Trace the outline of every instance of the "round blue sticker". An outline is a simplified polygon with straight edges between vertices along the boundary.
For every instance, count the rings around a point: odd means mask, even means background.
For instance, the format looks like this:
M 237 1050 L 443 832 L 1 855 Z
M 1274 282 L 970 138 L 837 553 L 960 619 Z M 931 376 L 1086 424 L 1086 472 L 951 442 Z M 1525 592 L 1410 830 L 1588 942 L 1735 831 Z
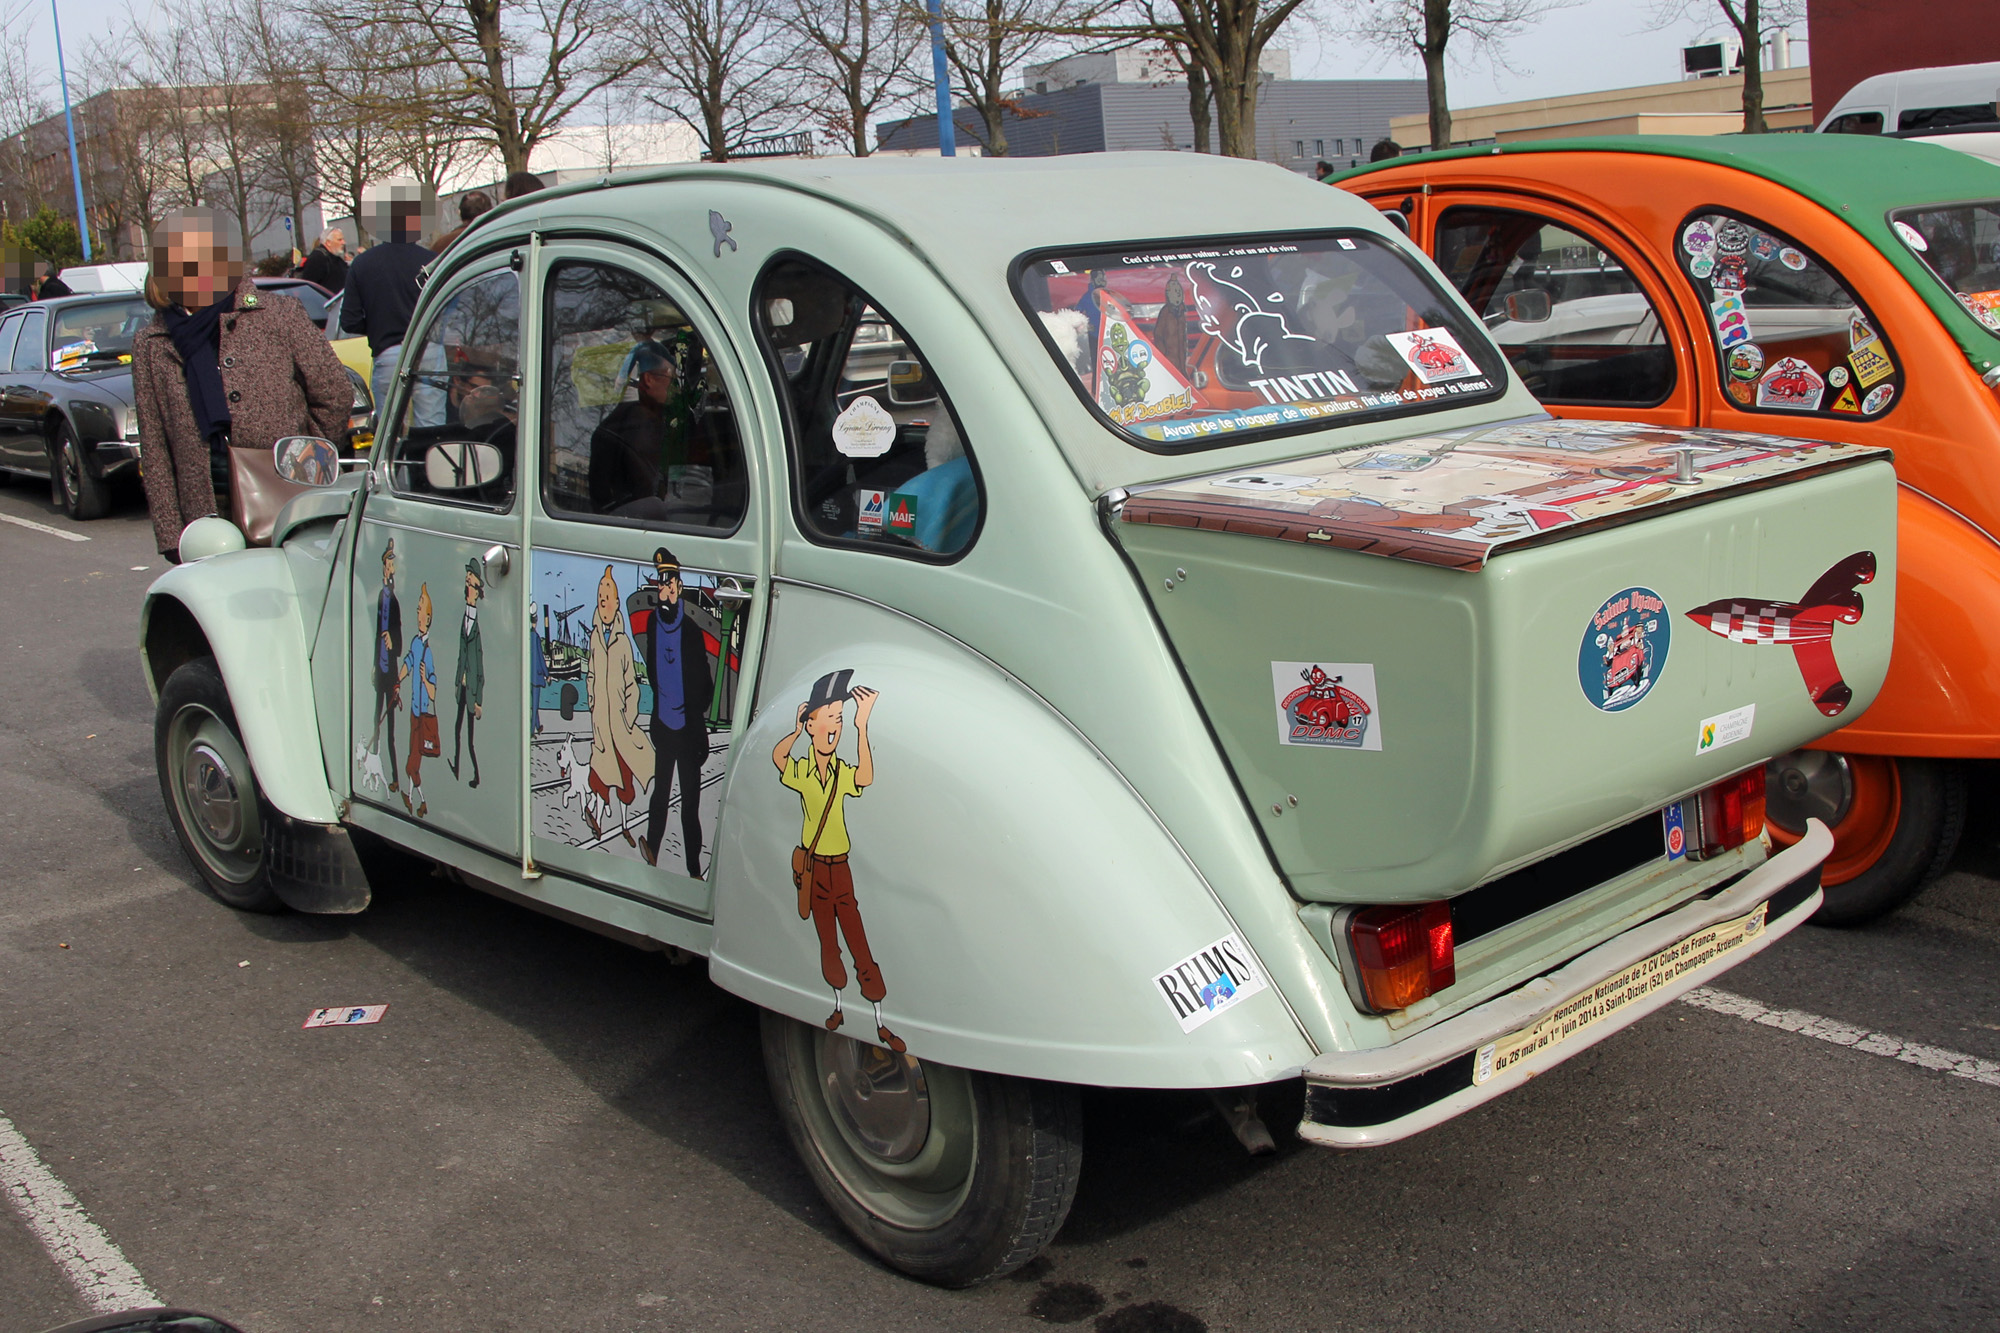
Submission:
M 1579 681 L 1586 699 L 1601 711 L 1614 712 L 1629 708 L 1646 696 L 1665 668 L 1670 644 L 1672 619 L 1663 598 L 1651 588 L 1634 586 L 1620 591 L 1603 602 L 1588 622 L 1578 654 Z

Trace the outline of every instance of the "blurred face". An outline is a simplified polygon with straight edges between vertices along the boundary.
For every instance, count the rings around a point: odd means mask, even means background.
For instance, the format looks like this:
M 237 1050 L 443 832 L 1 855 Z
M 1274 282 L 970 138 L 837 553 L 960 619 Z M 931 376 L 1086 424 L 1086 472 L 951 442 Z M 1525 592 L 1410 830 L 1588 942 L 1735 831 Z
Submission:
M 152 251 L 153 269 L 168 300 L 192 311 L 210 305 L 234 288 L 241 279 L 245 268 L 241 250 L 225 238 L 230 234 L 217 217 L 203 212 L 191 212 L 170 217 L 155 230 Z

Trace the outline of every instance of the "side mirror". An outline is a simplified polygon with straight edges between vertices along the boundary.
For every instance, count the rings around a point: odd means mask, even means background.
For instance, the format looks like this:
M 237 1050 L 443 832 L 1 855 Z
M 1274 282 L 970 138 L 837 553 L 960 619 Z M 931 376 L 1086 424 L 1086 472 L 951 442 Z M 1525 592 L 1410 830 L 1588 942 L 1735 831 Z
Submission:
M 1398 209 L 1383 210 L 1383 216 L 1407 238 L 1412 234 L 1408 217 Z
M 940 396 L 939 387 L 925 364 L 914 360 L 897 360 L 889 363 L 887 371 L 887 392 L 891 405 L 918 406 L 937 402 Z
M 431 446 L 425 454 L 425 481 L 431 490 L 442 492 L 478 489 L 499 480 L 503 474 L 505 461 L 498 447 L 486 443 L 467 441 L 443 441 Z
M 1552 302 L 1548 290 L 1538 288 L 1526 288 L 1509 293 L 1504 300 L 1508 319 L 1520 323 L 1537 323 L 1549 321 L 1552 313 Z
M 340 460 L 336 447 L 326 439 L 308 436 L 292 436 L 279 439 L 273 446 L 274 465 L 280 478 L 297 485 L 316 487 L 332 486 L 339 478 Z

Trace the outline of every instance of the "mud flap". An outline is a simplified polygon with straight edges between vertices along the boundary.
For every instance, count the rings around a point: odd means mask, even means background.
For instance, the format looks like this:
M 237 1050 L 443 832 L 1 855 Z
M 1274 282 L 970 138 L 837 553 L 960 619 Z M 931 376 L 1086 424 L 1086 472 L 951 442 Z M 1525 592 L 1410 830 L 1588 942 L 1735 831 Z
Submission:
M 355 914 L 367 909 L 371 900 L 371 887 L 345 827 L 323 825 L 293 820 L 265 804 L 264 813 L 265 864 L 273 891 L 291 909 L 312 914 Z

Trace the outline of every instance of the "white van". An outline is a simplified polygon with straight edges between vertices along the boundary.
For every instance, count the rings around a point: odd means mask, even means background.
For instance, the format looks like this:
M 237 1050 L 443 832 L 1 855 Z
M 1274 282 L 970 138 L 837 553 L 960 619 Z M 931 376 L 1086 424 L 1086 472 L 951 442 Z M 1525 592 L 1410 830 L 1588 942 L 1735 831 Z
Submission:
M 1975 64 L 1923 68 L 1880 74 L 1861 81 L 1844 95 L 1818 126 L 1818 132 L 1873 134 L 1941 129 L 1948 126 L 2000 121 L 2000 61 Z
M 105 264 L 74 266 L 64 269 L 60 275 L 62 281 L 76 294 L 89 294 L 139 292 L 143 290 L 149 267 L 145 262 L 118 262 Z

